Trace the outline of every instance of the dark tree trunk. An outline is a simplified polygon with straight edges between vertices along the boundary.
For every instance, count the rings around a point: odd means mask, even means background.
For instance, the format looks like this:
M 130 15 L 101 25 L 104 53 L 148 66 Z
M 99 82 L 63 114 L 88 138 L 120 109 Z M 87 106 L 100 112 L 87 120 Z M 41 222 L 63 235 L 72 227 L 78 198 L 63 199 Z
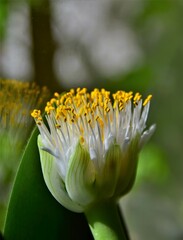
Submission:
M 56 91 L 62 91 L 60 84 L 57 82 L 53 68 L 53 60 L 56 47 L 55 43 L 52 36 L 51 21 L 51 17 L 50 4 L 49 0 L 44 0 L 39 2 L 41 3 L 34 5 L 30 4 L 30 20 L 32 35 L 32 53 L 34 72 L 34 81 L 41 86 L 45 86 L 45 85 L 49 88 L 51 92 Z

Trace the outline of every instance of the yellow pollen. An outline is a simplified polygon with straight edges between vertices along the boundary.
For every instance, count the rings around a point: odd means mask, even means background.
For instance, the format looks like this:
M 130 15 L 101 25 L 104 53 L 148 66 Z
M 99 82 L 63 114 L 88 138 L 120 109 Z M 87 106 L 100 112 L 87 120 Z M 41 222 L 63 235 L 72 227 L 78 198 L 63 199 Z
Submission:
M 59 98 L 60 94 L 56 92 L 55 91 L 54 96 L 57 98 Z
M 133 99 L 133 103 L 136 105 L 137 105 L 141 98 L 141 95 L 138 93 L 136 93 Z
M 74 95 L 75 91 L 74 89 L 70 89 L 71 94 Z
M 37 119 L 41 118 L 41 111 L 36 109 L 34 110 L 33 111 L 31 114 L 32 117 Z
M 62 94 L 55 93 L 53 98 L 48 102 L 45 108 L 45 112 L 50 118 L 54 117 L 55 119 L 53 120 L 54 124 L 57 129 L 62 128 L 63 123 L 65 127 L 65 122 L 69 125 L 76 125 L 81 134 L 80 140 L 82 144 L 85 139 L 81 136 L 84 135 L 86 130 L 95 127 L 96 125 L 100 128 L 100 132 L 102 141 L 103 141 L 104 135 L 105 126 L 109 121 L 113 121 L 114 118 L 114 114 L 116 114 L 115 116 L 119 116 L 119 112 L 124 110 L 129 101 L 133 102 L 132 108 L 135 108 L 138 104 L 142 97 L 140 93 L 133 94 L 133 92 L 118 91 L 110 96 L 110 92 L 103 89 L 100 90 L 96 88 L 90 93 L 88 93 L 86 88 L 77 88 L 76 90 L 72 89 L 69 92 Z M 30 114 L 36 121 L 36 123 L 40 125 L 43 121 L 41 115 L 41 111 L 36 109 Z M 151 99 L 153 95 L 149 95 L 143 102 L 144 107 Z M 88 127 L 90 124 L 90 128 Z
M 1 128 L 0 135 L 5 129 L 9 131 L 15 129 L 19 132 L 22 132 L 21 128 L 25 127 L 26 124 L 28 130 L 28 127 L 31 126 L 31 122 L 30 111 L 35 108 L 41 108 L 44 102 L 49 96 L 49 90 L 45 87 L 41 88 L 33 82 L 22 82 L 17 80 L 9 79 L 0 79 L 0 122 Z
M 153 95 L 148 95 L 148 97 L 144 100 L 143 105 L 144 106 L 151 100 L 152 96 Z

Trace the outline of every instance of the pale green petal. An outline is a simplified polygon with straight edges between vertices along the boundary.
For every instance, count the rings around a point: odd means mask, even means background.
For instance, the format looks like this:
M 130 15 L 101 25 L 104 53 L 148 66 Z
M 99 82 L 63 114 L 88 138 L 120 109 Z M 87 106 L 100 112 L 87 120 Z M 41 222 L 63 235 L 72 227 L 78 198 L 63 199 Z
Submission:
M 117 144 L 111 144 L 111 145 L 108 150 L 105 157 L 105 163 L 103 167 L 101 172 L 99 173 L 97 177 L 96 184 L 99 189 L 98 198 L 100 194 L 100 198 L 111 198 L 113 195 L 115 191 L 118 180 L 120 173 L 120 163 L 122 156 L 121 150 L 119 145 Z
M 56 200 L 62 205 L 72 211 L 78 212 L 82 212 L 84 210 L 83 209 L 79 204 L 75 203 L 70 199 L 66 190 L 65 189 L 65 185 L 63 181 L 58 173 L 57 168 L 54 157 L 50 154 L 42 149 L 43 145 L 42 144 L 41 137 L 39 134 L 38 139 L 38 145 L 40 156 L 42 170 L 45 182 L 49 190 Z
M 130 190 L 133 185 L 135 179 L 137 167 L 138 157 L 138 151 L 139 137 L 137 136 L 130 144 L 126 153 L 124 153 L 120 162 L 121 163 L 120 170 L 120 174 L 117 186 L 115 195 L 117 196 L 121 196 L 125 194 Z
M 82 203 L 82 206 L 86 206 L 92 202 L 95 196 L 93 193 L 93 191 L 95 180 L 95 171 L 93 163 L 90 158 L 88 151 L 82 147 L 80 143 L 78 143 L 75 149 L 74 153 L 71 157 L 69 161 L 68 171 L 66 177 L 65 184 L 66 182 L 66 188 L 69 195 L 73 200 L 74 201 L 78 203 Z

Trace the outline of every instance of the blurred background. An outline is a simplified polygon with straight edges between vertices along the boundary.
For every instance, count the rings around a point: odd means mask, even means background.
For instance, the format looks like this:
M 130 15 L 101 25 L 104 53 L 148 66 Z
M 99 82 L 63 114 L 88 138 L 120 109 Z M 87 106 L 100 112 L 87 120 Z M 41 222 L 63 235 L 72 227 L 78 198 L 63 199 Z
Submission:
M 47 85 L 51 92 L 56 91 L 60 92 L 75 87 L 86 87 L 90 90 L 96 87 L 100 88 L 104 87 L 112 92 L 121 89 L 125 90 L 140 91 L 144 97 L 151 93 L 153 94 L 148 124 L 157 123 L 157 128 L 153 137 L 140 154 L 138 171 L 135 185 L 132 191 L 120 201 L 132 240 L 183 240 L 183 156 L 182 152 L 183 146 L 183 102 L 181 98 L 183 86 L 183 0 L 175 0 L 85 0 L 0 0 L 0 78 L 11 78 L 23 81 L 34 81 L 41 86 Z M 0 218 L 0 227 L 4 221 Z

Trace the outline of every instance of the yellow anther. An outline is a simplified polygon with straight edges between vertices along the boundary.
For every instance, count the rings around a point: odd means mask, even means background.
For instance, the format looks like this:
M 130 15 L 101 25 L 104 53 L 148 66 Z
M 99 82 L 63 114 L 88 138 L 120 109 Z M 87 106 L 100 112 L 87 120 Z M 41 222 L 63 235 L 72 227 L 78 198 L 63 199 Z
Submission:
M 81 95 L 86 93 L 88 91 L 86 90 L 88 89 L 84 88 L 80 90 L 79 89 L 78 94 L 80 94 Z
M 148 97 L 144 100 L 143 105 L 144 106 L 151 100 L 152 96 L 153 95 L 148 95 Z
M 104 136 L 104 127 L 109 121 L 113 121 L 113 112 L 118 115 L 118 111 L 123 111 L 130 100 L 136 106 L 142 97 L 138 92 L 133 95 L 133 92 L 118 91 L 110 96 L 110 92 L 103 89 L 100 90 L 96 88 L 90 93 L 88 93 L 86 88 L 77 88 L 76 90 L 72 89 L 68 92 L 61 95 L 55 93 L 53 98 L 48 102 L 45 108 L 46 113 L 51 117 L 54 115 L 56 122 L 55 127 L 59 129 L 64 121 L 67 124 L 77 124 L 77 128 L 81 132 L 81 143 L 83 143 L 84 139 L 82 135 L 84 136 L 86 130 L 89 129 L 86 124 L 89 124 L 93 128 L 97 124 L 100 129 L 101 137 L 103 140 Z M 34 117 L 38 125 L 41 125 L 43 120 L 42 119 L 40 110 L 34 110 L 31 115 Z M 143 107 L 149 102 L 153 95 L 149 95 L 143 102 Z M 112 113 L 107 116 L 108 112 L 112 112 Z
M 42 117 L 41 116 L 37 118 L 38 121 L 42 121 Z
M 133 99 L 134 104 L 137 105 L 141 98 L 141 95 L 138 93 L 136 93 Z
M 104 104 L 101 100 L 99 103 L 102 108 L 104 105 Z
M 32 117 L 36 119 L 39 119 L 37 118 L 41 117 L 41 111 L 36 109 L 34 110 L 33 111 L 31 114 Z
M 72 102 L 72 100 L 69 96 L 65 101 L 65 105 L 73 103 Z
M 60 100 L 60 104 L 64 104 L 63 103 L 65 99 L 65 95 L 61 97 Z
M 61 97 L 60 96 L 60 94 L 56 92 L 55 91 L 54 96 L 57 98 Z
M 116 109 L 117 104 L 116 99 L 113 104 L 113 108 Z
M 50 101 L 50 104 L 53 104 L 58 101 L 54 98 L 53 97 Z
M 73 96 L 75 92 L 75 90 L 74 89 L 70 89 L 70 92 Z
M 80 88 L 77 88 L 76 91 L 77 93 L 80 92 Z
M 133 95 L 130 95 L 128 99 L 131 100 L 133 97 Z

